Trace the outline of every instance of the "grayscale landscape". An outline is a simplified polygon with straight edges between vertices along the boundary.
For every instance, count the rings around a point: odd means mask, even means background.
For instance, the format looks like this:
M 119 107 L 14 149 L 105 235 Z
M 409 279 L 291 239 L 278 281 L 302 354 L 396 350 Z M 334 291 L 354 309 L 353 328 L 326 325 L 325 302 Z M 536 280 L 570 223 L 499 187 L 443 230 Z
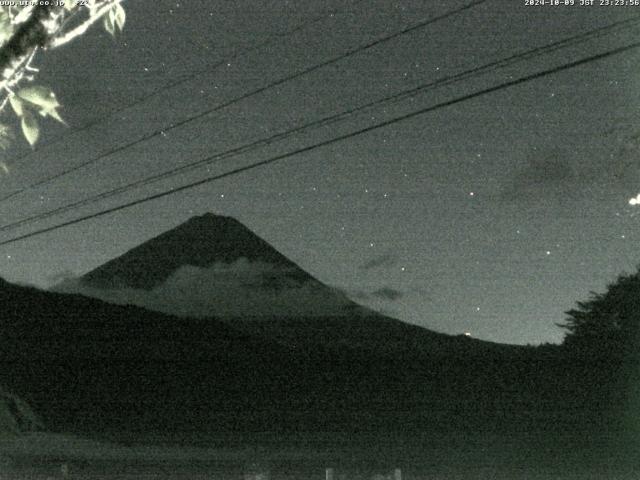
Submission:
M 0 8 L 0 479 L 475 480 L 632 480 L 640 469 L 640 264 L 637 210 L 640 206 L 640 41 L 640 3 L 635 0 L 493 0 L 207 1 L 88 0 L 84 2 L 6 2 Z

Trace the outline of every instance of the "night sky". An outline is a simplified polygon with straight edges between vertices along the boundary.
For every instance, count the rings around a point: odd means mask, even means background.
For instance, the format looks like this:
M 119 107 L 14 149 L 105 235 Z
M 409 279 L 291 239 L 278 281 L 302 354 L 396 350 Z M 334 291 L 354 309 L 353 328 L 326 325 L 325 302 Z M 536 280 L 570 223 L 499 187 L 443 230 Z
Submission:
M 640 191 L 639 137 L 640 59 L 637 49 L 463 102 L 217 182 L 0 248 L 0 275 L 10 280 L 48 287 L 65 276 L 81 274 L 199 213 L 210 212 L 235 217 L 321 281 L 345 290 L 352 298 L 401 319 L 443 332 L 509 343 L 560 342 L 565 310 L 640 263 L 637 206 L 628 204 Z M 420 21 L 454 10 L 470 1 L 332 1 L 241 0 L 232 2 L 159 0 L 154 2 L 126 1 L 126 30 L 114 39 L 98 27 L 71 45 L 38 56 L 38 83 L 51 86 L 60 98 L 69 128 L 48 122 L 34 153 L 20 136 L 4 154 L 9 173 L 0 178 L 0 197 L 16 191 L 137 138 Z M 490 0 L 485 3 L 352 56 L 141 143 L 63 177 L 0 202 L 0 226 L 163 171 L 425 83 L 640 14 L 640 6 L 526 6 L 524 0 Z M 355 115 L 349 119 L 89 206 L 0 235 L 1 240 L 337 136 L 437 103 L 637 41 L 639 28 L 634 24 L 586 42 Z M 265 47 L 238 56 L 234 54 L 306 23 L 306 27 L 279 37 Z M 123 107 L 157 90 L 161 93 L 127 110 Z

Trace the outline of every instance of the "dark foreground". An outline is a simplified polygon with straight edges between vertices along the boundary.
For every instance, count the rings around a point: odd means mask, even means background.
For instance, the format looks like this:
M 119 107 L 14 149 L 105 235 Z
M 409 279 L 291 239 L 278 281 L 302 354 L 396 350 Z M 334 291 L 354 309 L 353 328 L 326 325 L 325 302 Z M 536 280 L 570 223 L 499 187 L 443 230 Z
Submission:
M 333 480 L 385 478 L 399 467 L 402 479 L 637 479 L 640 468 L 640 360 L 637 349 L 504 346 L 438 334 L 379 317 L 296 322 L 282 320 L 270 334 L 233 327 L 217 319 L 191 319 L 172 317 L 129 306 L 116 306 L 79 296 L 54 294 L 0 282 L 1 321 L 0 387 L 22 399 L 44 420 L 42 429 L 58 435 L 36 431 L 18 415 L 16 426 L 23 433 L 0 438 L 0 478 L 132 478 L 327 479 L 326 468 L 334 468 Z
M 164 444 L 120 444 L 68 436 L 37 433 L 2 439 L 1 445 L 0 479 L 20 479 L 33 478 L 114 479 L 157 478 L 265 480 L 288 479 L 380 480 L 387 479 L 445 480 L 456 479 L 555 479 L 637 479 L 640 466 L 640 455 L 621 436 L 618 450 L 612 448 L 615 440 L 569 434 L 563 437 L 544 434 L 509 436 L 485 433 L 475 435 L 468 433 L 433 435 L 415 435 L 410 438 L 394 435 L 385 438 L 364 434 L 324 434 L 289 436 L 258 434 L 245 437 L 209 439 L 209 445 L 187 446 Z

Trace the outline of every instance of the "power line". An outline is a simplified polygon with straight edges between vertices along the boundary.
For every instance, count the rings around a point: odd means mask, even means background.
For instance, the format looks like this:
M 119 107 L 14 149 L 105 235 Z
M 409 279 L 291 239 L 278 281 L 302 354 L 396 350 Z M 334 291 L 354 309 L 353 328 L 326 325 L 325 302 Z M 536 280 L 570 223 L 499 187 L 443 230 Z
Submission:
M 475 76 L 480 73 L 484 73 L 506 67 L 527 59 L 534 58 L 564 48 L 578 44 L 591 39 L 600 37 L 616 29 L 635 26 L 639 23 L 640 15 L 608 25 L 594 29 L 542 46 L 526 51 L 514 54 L 499 60 L 456 74 L 446 77 L 427 84 L 418 86 L 390 97 L 367 104 L 363 108 L 368 108 L 388 100 L 393 101 L 400 101 L 413 96 L 433 87 L 438 87 L 446 85 Z
M 363 110 L 392 101 L 397 101 L 414 96 L 427 90 L 459 81 L 525 60 L 529 59 L 594 38 L 601 36 L 616 28 L 639 22 L 640 16 L 625 20 L 569 37 L 537 48 L 511 55 L 507 57 L 460 73 L 448 76 L 368 103 L 351 109 L 327 116 L 306 124 L 252 142 L 169 170 L 112 189 L 45 212 L 39 213 L 15 222 L 0 226 L 0 232 L 14 229 L 18 227 L 100 201 L 128 191 L 135 188 L 145 186 L 181 173 L 193 170 L 202 166 L 242 154 L 262 146 L 266 146 L 289 137 L 297 133 L 314 128 L 335 123 Z
M 197 120 L 244 100 L 290 81 L 296 79 L 364 51 L 437 22 L 458 14 L 488 1 L 489 0 L 475 0 L 463 6 L 438 16 L 422 21 L 396 32 L 377 39 L 325 61 L 284 77 L 252 91 L 241 95 L 216 106 L 163 128 L 158 129 L 133 141 L 127 143 L 63 171 L 18 191 L 1 198 L 0 202 L 5 201 L 27 190 L 43 185 L 93 164 L 102 159 L 130 148 L 153 138 Z
M 244 55 L 268 46 L 284 37 L 289 36 L 295 33 L 319 22 L 337 13 L 337 10 L 330 10 L 330 11 L 300 24 L 292 29 L 272 35 L 264 41 L 235 52 L 232 55 L 210 65 L 206 68 L 192 73 L 187 76 L 169 83 L 160 88 L 140 97 L 134 101 L 112 111 L 108 114 L 107 118 L 110 118 L 122 112 L 135 107 L 166 91 L 188 82 L 202 75 L 210 73 Z M 64 134 L 43 146 L 38 152 L 50 147 L 64 140 L 70 135 L 74 135 L 87 130 L 105 121 L 105 117 L 88 123 L 82 127 L 76 128 L 69 134 Z M 74 170 L 64 171 L 54 176 L 36 182 L 24 188 L 0 198 L 0 202 L 7 200 L 23 192 L 45 184 L 53 180 L 69 173 Z M 30 152 L 22 156 L 12 160 L 15 163 L 31 156 L 34 152 Z M 364 1 L 366 0 L 355 0 L 354 6 Z M 79 169 L 84 165 L 79 165 Z
M 491 93 L 563 71 L 626 52 L 640 47 L 640 41 L 632 44 L 587 57 L 579 60 L 506 82 L 427 107 L 346 134 L 305 147 L 245 166 L 234 169 L 224 173 L 212 176 L 119 205 L 47 227 L 0 242 L 0 247 L 5 245 L 53 231 L 158 199 L 224 178 L 275 163 L 281 160 L 305 153 L 403 121 L 449 106 L 457 104 Z

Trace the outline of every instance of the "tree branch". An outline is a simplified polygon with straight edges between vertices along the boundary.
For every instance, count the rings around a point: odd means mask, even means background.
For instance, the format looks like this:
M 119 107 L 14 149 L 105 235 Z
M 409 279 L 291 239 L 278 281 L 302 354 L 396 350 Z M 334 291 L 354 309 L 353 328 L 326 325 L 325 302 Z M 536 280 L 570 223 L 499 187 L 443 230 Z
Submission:
M 62 35 L 50 40 L 49 45 L 51 48 L 55 48 L 65 44 L 82 35 L 96 22 L 104 16 L 114 5 L 122 3 L 124 0 L 107 0 L 104 4 L 93 13 L 92 13 L 88 19 L 78 26 Z
M 64 6 L 52 5 L 56 2 L 46 2 L 50 5 L 39 5 L 34 8 L 29 19 L 24 22 L 12 36 L 0 49 L 0 88 L 4 88 L 16 74 L 26 61 L 38 47 L 44 47 L 58 32 L 61 27 L 61 21 L 64 11 Z

